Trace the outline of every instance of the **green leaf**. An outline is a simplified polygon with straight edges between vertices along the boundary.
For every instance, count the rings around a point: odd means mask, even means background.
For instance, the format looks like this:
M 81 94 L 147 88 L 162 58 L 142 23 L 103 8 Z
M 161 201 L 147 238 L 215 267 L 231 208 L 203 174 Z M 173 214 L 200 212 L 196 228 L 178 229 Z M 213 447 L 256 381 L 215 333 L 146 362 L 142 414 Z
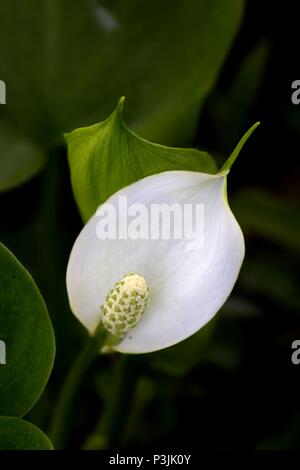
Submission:
M 35 426 L 21 419 L 13 417 L 0 417 L 0 450 L 53 450 L 53 446 L 47 436 L 39 429 Z
M 0 3 L 0 18 L 5 18 L 0 28 L 0 78 L 7 84 L 7 104 L 0 107 L 0 119 L 10 124 L 14 130 L 47 149 L 59 141 L 62 132 L 103 120 L 109 113 L 120 96 L 125 95 L 129 98 L 128 121 L 132 128 L 146 138 L 163 143 L 180 144 L 193 134 L 203 100 L 212 87 L 240 24 L 244 0 L 145 0 L 141 9 L 141 0 L 101 0 L 83 0 L 76 2 L 69 0 L 12 0 Z M 11 165 L 16 164 L 12 158 Z
M 117 108 L 107 120 L 89 127 L 77 129 L 66 136 L 73 191 L 83 220 L 87 221 L 101 203 L 107 200 L 107 198 L 122 188 L 144 177 L 165 171 L 178 170 L 192 170 L 213 173 L 217 170 L 213 159 L 206 153 L 191 149 L 172 148 L 149 142 L 130 131 L 125 125 L 122 118 L 123 103 L 125 99 L 121 99 Z
M 299 216 L 300 206 L 270 193 L 261 190 L 245 189 L 236 194 L 231 200 L 231 206 L 244 232 L 249 233 L 253 233 L 296 252 L 300 255 L 300 221 Z
M 0 125 L 0 192 L 8 190 L 17 186 L 30 178 L 40 171 L 46 160 L 45 153 L 34 143 L 29 141 L 25 138 L 20 136 L 14 131 L 6 125 Z
M 17 416 L 22 416 L 29 411 L 41 394 L 48 380 L 53 364 L 55 347 L 53 330 L 43 298 L 30 275 L 6 247 L 0 244 L 0 336 L 2 348 L 2 360 L 4 356 L 4 352 L 6 352 L 5 364 L 0 365 L 0 415 Z

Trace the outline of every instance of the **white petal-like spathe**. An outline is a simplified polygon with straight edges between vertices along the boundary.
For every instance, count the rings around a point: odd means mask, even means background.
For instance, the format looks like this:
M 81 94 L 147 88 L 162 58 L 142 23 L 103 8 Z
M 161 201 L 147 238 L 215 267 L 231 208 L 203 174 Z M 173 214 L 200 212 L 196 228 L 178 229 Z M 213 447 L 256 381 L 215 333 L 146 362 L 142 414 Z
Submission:
M 162 173 L 145 178 L 127 187 L 115 194 L 105 202 L 114 206 L 118 212 L 120 196 L 126 196 L 128 207 L 132 204 L 142 203 L 149 209 L 151 204 L 204 204 L 204 237 L 202 245 L 196 249 L 190 249 L 190 240 L 184 239 L 154 240 L 110 239 L 102 240 L 97 237 L 97 228 L 100 218 L 96 213 L 85 226 L 76 240 L 70 258 L 67 271 L 67 288 L 72 311 L 90 332 L 94 331 L 101 318 L 100 307 L 109 291 L 126 273 L 132 272 L 142 275 L 145 279 L 150 290 L 150 305 L 137 326 L 129 331 L 115 349 L 121 352 L 132 353 L 140 353 L 151 352 L 171 346 L 189 337 L 207 323 L 218 311 L 229 295 L 236 281 L 244 256 L 244 241 L 242 232 L 227 203 L 225 191 L 226 175 L 210 175 L 196 172 L 173 171 Z M 126 215 L 119 213 L 118 218 L 122 219 Z

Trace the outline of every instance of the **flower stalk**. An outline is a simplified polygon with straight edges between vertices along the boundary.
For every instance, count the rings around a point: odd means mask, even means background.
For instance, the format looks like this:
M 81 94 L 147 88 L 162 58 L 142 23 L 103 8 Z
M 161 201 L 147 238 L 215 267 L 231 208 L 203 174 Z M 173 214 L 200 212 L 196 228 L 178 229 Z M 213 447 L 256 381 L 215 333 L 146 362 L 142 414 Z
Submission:
M 71 427 L 72 419 L 83 380 L 91 366 L 92 363 L 106 343 L 109 334 L 103 327 L 102 321 L 100 323 L 93 336 L 90 337 L 88 343 L 76 359 L 67 376 L 55 409 L 50 429 L 51 440 L 55 449 L 65 449 L 68 443 L 69 432 Z

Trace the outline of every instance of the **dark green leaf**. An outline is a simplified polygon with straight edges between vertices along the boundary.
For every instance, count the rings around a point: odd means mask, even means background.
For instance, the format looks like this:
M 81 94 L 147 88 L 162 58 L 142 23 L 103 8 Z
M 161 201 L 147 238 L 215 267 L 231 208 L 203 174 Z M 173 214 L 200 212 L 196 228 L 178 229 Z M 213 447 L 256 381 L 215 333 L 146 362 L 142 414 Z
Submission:
M 39 397 L 46 384 L 53 365 L 55 345 L 53 331 L 46 307 L 39 291 L 30 275 L 10 252 L 0 243 L 0 337 L 2 348 L 2 358 L 4 358 L 4 349 L 6 349 L 6 355 L 5 364 L 0 365 L 0 415 L 22 416 L 32 407 Z
M 0 450 L 52 450 L 53 446 L 45 434 L 35 426 L 21 419 L 12 417 L 0 417 Z
M 7 84 L 7 104 L 0 107 L 0 118 L 10 123 L 13 129 L 47 148 L 61 138 L 61 133 L 79 126 L 86 126 L 104 119 L 109 114 L 119 96 L 126 95 L 129 103 L 128 119 L 132 127 L 144 137 L 165 143 L 180 143 L 193 133 L 202 101 L 212 87 L 238 28 L 244 0 L 145 0 L 141 9 L 141 0 L 115 1 L 82 0 L 78 3 L 71 0 L 11 0 L 0 4 L 0 18 L 5 18 L 0 28 L 0 78 Z M 13 182 L 20 181 L 18 165 L 14 171 L 15 162 L 12 158 L 9 176 Z M 29 171 L 23 173 L 25 179 L 30 175 Z

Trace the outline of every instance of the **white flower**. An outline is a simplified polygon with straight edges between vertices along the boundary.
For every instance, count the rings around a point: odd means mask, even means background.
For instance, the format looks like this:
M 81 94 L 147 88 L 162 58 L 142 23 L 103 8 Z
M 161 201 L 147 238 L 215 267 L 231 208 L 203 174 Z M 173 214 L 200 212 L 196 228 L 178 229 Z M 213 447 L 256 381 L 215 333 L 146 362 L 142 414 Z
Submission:
M 244 241 L 242 232 L 227 203 L 226 188 L 227 170 L 215 175 L 184 171 L 170 171 L 147 177 L 123 189 L 110 197 L 107 202 L 118 211 L 119 196 L 127 196 L 128 206 L 142 202 L 147 208 L 154 204 L 202 204 L 204 208 L 204 238 L 195 250 L 187 246 L 192 242 L 185 237 L 178 239 L 111 239 L 101 240 L 97 235 L 97 227 L 99 223 L 99 214 L 95 214 L 83 228 L 76 241 L 71 253 L 67 271 L 67 288 L 72 311 L 88 330 L 92 334 L 101 320 L 114 333 L 120 331 L 120 341 L 113 349 L 126 353 L 144 353 L 159 350 L 173 345 L 189 337 L 206 324 L 218 311 L 228 297 L 237 279 L 244 255 Z M 132 282 L 140 286 L 140 290 L 134 294 L 139 296 L 139 306 L 131 311 L 129 305 L 133 295 Z M 130 314 L 133 327 L 129 329 L 126 314 Z M 117 218 L 119 222 L 125 214 L 117 214 Z M 129 273 L 134 273 L 125 278 L 120 286 L 120 281 Z

